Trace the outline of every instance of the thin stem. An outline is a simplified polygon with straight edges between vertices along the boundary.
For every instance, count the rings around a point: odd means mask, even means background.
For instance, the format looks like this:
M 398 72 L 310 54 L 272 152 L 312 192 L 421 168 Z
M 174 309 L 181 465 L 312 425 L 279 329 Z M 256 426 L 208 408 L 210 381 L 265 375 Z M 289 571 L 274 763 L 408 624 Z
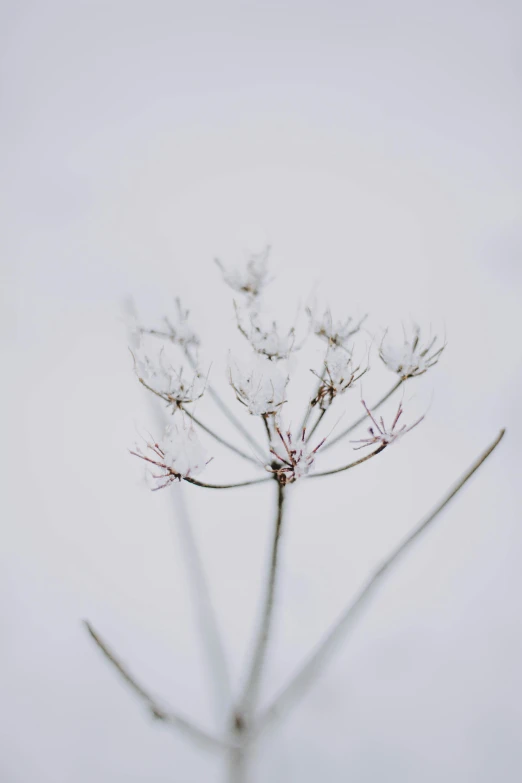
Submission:
M 313 473 L 306 477 L 308 479 L 327 476 L 331 475 L 348 470 L 358 465 L 363 463 L 382 452 L 388 444 L 383 444 L 374 451 L 355 461 L 349 464 L 342 467 L 330 470 L 317 473 Z
M 492 444 L 485 450 L 435 507 L 397 547 L 374 572 L 352 602 L 341 615 L 298 672 L 269 707 L 261 715 L 257 723 L 258 731 L 265 726 L 285 709 L 303 695 L 310 686 L 331 654 L 342 636 L 349 628 L 352 621 L 365 606 L 380 586 L 385 576 L 414 542 L 433 522 L 496 448 L 500 442 L 505 432 L 503 428 Z
M 171 493 L 175 509 L 174 523 L 182 543 L 187 574 L 194 605 L 211 687 L 214 693 L 214 697 L 216 718 L 221 726 L 223 715 L 229 711 L 232 698 L 229 669 L 205 571 L 186 505 L 183 488 L 179 487 L 178 491 Z
M 201 744 L 214 750 L 218 749 L 222 750 L 228 747 L 226 742 L 213 736 L 181 716 L 163 708 L 150 693 L 141 686 L 123 663 L 111 650 L 89 622 L 84 620 L 84 624 L 91 637 L 110 663 L 114 666 L 124 680 L 145 705 L 153 717 L 180 730 Z
M 212 430 L 183 406 L 182 409 L 184 412 L 193 422 L 217 441 L 242 458 L 249 461 L 259 467 L 260 467 L 259 460 L 254 457 L 247 454 L 223 438 Z
M 189 411 L 184 404 L 179 402 L 174 398 L 167 394 L 161 393 L 146 383 L 145 380 L 138 376 L 139 382 L 149 391 L 168 404 L 174 405 L 184 412 L 186 416 L 192 420 L 193 422 L 217 441 L 241 457 L 259 466 L 259 461 L 253 457 L 247 454 L 217 434 Z
M 279 552 L 284 512 L 285 489 L 283 485 L 278 482 L 277 509 L 273 536 L 271 556 L 264 604 L 261 621 L 250 667 L 243 693 L 236 711 L 236 717 L 247 722 L 255 706 L 263 672 L 268 642 L 270 634 L 273 615 Z
M 326 409 L 322 409 L 315 423 L 311 429 L 308 433 L 306 437 L 306 442 L 308 443 L 322 420 L 326 412 Z
M 264 461 L 266 456 L 256 440 L 230 410 L 220 396 L 209 383 L 207 389 L 209 395 L 224 414 L 254 449 Z M 189 350 L 185 346 L 184 353 L 192 368 L 196 370 L 197 364 Z
M 205 483 L 189 477 L 183 477 L 183 480 L 194 485 L 205 488 L 214 489 L 228 489 L 244 487 L 268 482 L 273 480 L 273 476 L 266 476 L 268 477 L 259 478 L 236 483 L 224 484 L 215 484 Z
M 268 415 L 263 415 L 263 420 L 267 436 L 269 447 L 270 449 L 271 445 L 272 439 L 272 434 L 270 430 L 270 426 L 268 420 Z
M 322 453 L 334 445 L 347 435 L 357 428 L 360 424 L 364 422 L 368 415 L 365 413 L 349 426 L 349 427 L 332 439 L 327 441 L 322 449 Z M 373 406 L 369 406 L 373 413 L 374 412 L 389 399 L 392 395 L 404 382 L 402 378 Z

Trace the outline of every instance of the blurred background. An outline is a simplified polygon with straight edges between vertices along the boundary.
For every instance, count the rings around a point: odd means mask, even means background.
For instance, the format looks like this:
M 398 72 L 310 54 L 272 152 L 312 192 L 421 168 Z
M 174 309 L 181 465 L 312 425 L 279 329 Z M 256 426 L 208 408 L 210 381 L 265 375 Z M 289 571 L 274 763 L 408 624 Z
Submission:
M 263 740 L 257 766 L 258 780 L 316 782 L 518 782 L 522 777 L 520 438 L 522 291 L 521 8 L 515 1 L 235 2 L 6 0 L 1 4 L 2 118 L 2 237 L 3 461 L 1 576 L 1 779 L 7 783 L 217 782 L 224 778 L 220 761 L 149 719 L 94 646 L 80 623 L 87 616 L 142 681 L 186 715 L 213 729 L 215 721 L 177 524 L 184 503 L 194 525 L 236 686 L 241 680 L 255 624 L 273 511 L 271 485 L 218 494 L 187 485 L 151 494 L 144 485 L 141 465 L 126 451 L 156 418 L 134 376 L 123 314 L 125 301 L 132 296 L 144 322 L 157 326 L 178 295 L 190 310 L 216 384 L 234 405 L 225 375 L 228 348 L 236 344 L 232 305 L 212 258 L 236 265 L 269 242 L 275 280 L 269 291 L 275 309 L 285 315 L 314 294 L 338 315 L 369 313 L 367 339 L 412 318 L 448 339 L 440 365 L 408 386 L 403 400 L 410 417 L 428 409 L 426 420 L 404 442 L 354 473 L 292 487 L 282 555 L 282 576 L 263 701 L 280 689 L 374 567 L 505 425 L 509 431 L 500 448 L 429 533 L 412 549 L 299 706 Z M 250 469 L 209 442 L 208 480 L 247 478 Z M 362 390 L 373 401 L 394 381 L 374 360 Z M 323 467 L 350 461 L 347 443 L 325 454 Z M 359 391 L 343 399 L 347 420 L 360 413 Z M 233 435 L 211 406 L 201 409 L 223 434 Z M 303 380 L 294 390 L 295 411 L 301 409 L 309 390 Z M 256 433 L 256 424 L 237 406 L 236 411 Z

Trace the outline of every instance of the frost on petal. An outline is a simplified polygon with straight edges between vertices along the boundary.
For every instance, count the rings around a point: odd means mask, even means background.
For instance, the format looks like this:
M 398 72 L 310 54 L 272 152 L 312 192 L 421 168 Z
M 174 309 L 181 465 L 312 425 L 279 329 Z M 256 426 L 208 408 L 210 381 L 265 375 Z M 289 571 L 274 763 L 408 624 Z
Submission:
M 176 481 L 195 476 L 202 472 L 208 462 L 206 451 L 201 444 L 195 430 L 191 427 L 174 424 L 167 428 L 160 442 L 146 442 L 146 447 L 144 451 L 138 448 L 130 453 L 146 462 L 150 468 L 149 479 L 153 490 L 161 489 Z
M 229 364 L 230 381 L 238 400 L 245 405 L 252 415 L 268 415 L 276 413 L 285 401 L 285 396 L 288 379 L 278 368 L 276 364 L 265 358 L 256 355 L 247 363 L 231 360 Z
M 235 291 L 246 295 L 250 299 L 258 297 L 268 282 L 268 260 L 271 246 L 267 246 L 262 252 L 255 254 L 251 254 L 245 266 L 229 269 L 225 268 L 219 259 L 215 260 L 222 273 L 224 281 Z
M 367 368 L 361 371 L 360 366 L 354 367 L 351 353 L 340 347 L 334 346 L 329 348 L 324 363 L 323 373 L 319 376 L 320 382 L 316 397 L 312 400 L 311 405 L 318 405 L 322 410 L 326 410 L 332 403 L 335 397 L 342 394 L 354 385 L 357 380 L 366 372 Z
M 238 328 L 240 332 L 248 341 L 255 352 L 273 361 L 288 359 L 291 354 L 301 348 L 302 343 L 296 344 L 295 328 L 291 327 L 288 331 L 281 330 L 274 320 L 264 324 L 264 320 L 254 308 L 242 308 L 235 305 Z
M 307 309 L 313 331 L 318 337 L 326 341 L 330 346 L 347 347 L 351 339 L 360 329 L 366 317 L 366 316 L 356 322 L 352 317 L 347 317 L 344 321 L 340 320 L 334 320 L 330 309 L 326 309 L 323 314 L 319 316 L 315 315 L 311 309 Z
M 299 479 L 308 475 L 314 466 L 316 454 L 323 444 L 325 439 L 313 448 L 308 445 L 306 439 L 306 429 L 302 430 L 300 436 L 294 440 L 290 430 L 283 430 L 277 423 L 271 442 L 271 453 L 275 459 L 274 463 L 269 469 L 281 484 L 293 483 Z
M 421 375 L 438 362 L 446 344 L 438 348 L 436 347 L 438 339 L 436 336 L 426 343 L 421 343 L 421 330 L 417 325 L 413 325 L 411 335 L 405 334 L 403 344 L 385 344 L 386 335 L 382 342 L 379 351 L 380 358 L 389 369 L 399 375 L 403 380 Z
M 176 473 L 184 477 L 199 475 L 204 469 L 208 460 L 207 452 L 202 445 L 194 428 L 181 425 L 171 425 L 166 431 L 162 443 L 162 447 L 165 457 L 165 463 Z
M 146 387 L 162 397 L 168 402 L 177 403 L 178 405 L 187 404 L 195 401 L 201 397 L 205 391 L 206 377 L 197 370 L 187 369 L 176 362 L 177 357 L 173 356 L 169 345 L 162 345 L 158 348 L 156 343 L 150 353 L 146 353 L 146 346 L 141 346 L 134 356 L 136 373 L 139 379 Z

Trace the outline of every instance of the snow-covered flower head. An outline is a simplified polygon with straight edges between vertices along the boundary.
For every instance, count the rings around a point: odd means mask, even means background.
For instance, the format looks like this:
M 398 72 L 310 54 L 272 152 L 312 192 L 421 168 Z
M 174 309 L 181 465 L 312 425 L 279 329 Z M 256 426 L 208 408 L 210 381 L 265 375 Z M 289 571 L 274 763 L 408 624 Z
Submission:
M 153 489 L 162 489 L 177 480 L 193 477 L 201 473 L 208 462 L 206 451 L 202 445 L 193 427 L 188 427 L 181 423 L 168 426 L 160 443 L 148 441 L 144 452 L 137 448 L 132 454 L 155 466 L 156 470 L 151 472 L 151 477 L 155 485 Z
M 343 348 L 333 347 L 328 349 L 324 364 L 322 376 L 312 370 L 313 374 L 319 378 L 320 384 L 316 396 L 311 402 L 312 406 L 319 405 L 321 410 L 326 410 L 332 403 L 335 397 L 342 394 L 348 389 L 352 387 L 368 369 L 360 370 L 360 366 L 354 367 L 351 354 Z
M 386 334 L 384 337 L 379 350 L 380 358 L 389 369 L 399 375 L 403 380 L 421 375 L 438 362 L 446 344 L 436 349 L 438 337 L 434 337 L 426 344 L 421 343 L 421 330 L 417 325 L 413 325 L 410 338 L 405 332 L 403 344 L 385 344 Z
M 182 366 L 174 367 L 165 345 L 161 346 L 153 357 L 147 355 L 141 348 L 134 357 L 136 374 L 141 383 L 166 401 L 179 406 L 193 402 L 201 398 L 205 390 L 206 377 L 197 370 L 187 370 Z
M 402 403 L 400 403 L 396 414 L 391 426 L 387 427 L 385 424 L 382 415 L 379 419 L 379 422 L 375 419 L 372 413 L 364 401 L 361 401 L 372 423 L 368 430 L 370 437 L 351 442 L 360 444 L 355 450 L 369 446 L 378 445 L 382 448 L 384 448 L 414 428 L 423 420 L 424 416 L 420 417 L 416 422 L 408 427 L 406 424 L 398 426 L 399 420 L 403 412 Z
M 308 314 L 310 319 L 313 332 L 320 338 L 326 341 L 330 346 L 347 347 L 351 339 L 360 329 L 366 317 L 365 316 L 357 322 L 350 316 L 345 321 L 338 320 L 334 320 L 330 309 L 326 309 L 322 315 L 318 317 L 314 314 L 312 310 L 308 308 Z
M 309 474 L 313 466 L 316 454 L 326 439 L 321 440 L 313 449 L 308 446 L 306 438 L 306 431 L 304 427 L 299 437 L 294 441 L 290 430 L 283 431 L 277 423 L 275 427 L 275 434 L 271 444 L 271 453 L 275 458 L 275 463 L 267 468 L 277 479 L 283 485 L 291 483 Z
M 215 261 L 222 273 L 224 281 L 234 290 L 239 293 L 245 294 L 250 299 L 254 299 L 259 296 L 263 289 L 269 281 L 268 276 L 268 260 L 271 246 L 267 246 L 264 250 L 259 253 L 251 255 L 247 262 L 245 267 L 239 268 L 226 269 L 220 260 L 216 258 Z
M 252 415 L 271 415 L 276 413 L 284 403 L 288 377 L 281 372 L 275 363 L 259 355 L 254 355 L 250 361 L 246 363 L 235 360 L 230 360 L 229 369 L 230 382 L 236 394 L 237 399 L 246 406 Z
M 165 317 L 163 319 L 166 329 L 150 329 L 142 328 L 142 334 L 150 334 L 169 339 L 172 343 L 176 344 L 185 349 L 196 348 L 199 346 L 199 337 L 192 328 L 189 322 L 190 311 L 183 309 L 180 299 L 177 297 L 175 301 L 176 307 L 173 317 Z
M 253 308 L 243 309 L 235 304 L 235 308 L 238 328 L 241 333 L 248 341 L 255 352 L 273 361 L 284 360 L 288 359 L 291 354 L 302 347 L 302 342 L 297 345 L 295 328 L 291 327 L 287 332 L 283 331 L 274 320 L 265 324 L 257 311 Z

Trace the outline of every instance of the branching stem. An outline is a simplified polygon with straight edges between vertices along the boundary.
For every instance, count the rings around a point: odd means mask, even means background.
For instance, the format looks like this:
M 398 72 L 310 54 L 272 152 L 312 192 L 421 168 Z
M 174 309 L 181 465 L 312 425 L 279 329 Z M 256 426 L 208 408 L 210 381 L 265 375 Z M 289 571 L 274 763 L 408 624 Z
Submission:
M 261 715 L 256 724 L 257 730 L 261 730 L 274 718 L 303 695 L 313 682 L 334 650 L 336 645 L 358 615 L 381 585 L 385 577 L 414 542 L 433 522 L 496 448 L 504 435 L 505 430 L 501 430 L 496 439 L 478 458 L 435 507 L 397 547 L 374 572 L 355 598 L 341 615 L 298 672 L 269 707 Z
M 107 659 L 119 673 L 124 680 L 141 700 L 155 719 L 159 720 L 180 730 L 202 745 L 213 750 L 222 750 L 228 747 L 225 741 L 215 737 L 189 721 L 185 718 L 162 707 L 152 695 L 140 685 L 128 669 L 112 651 L 89 622 L 85 619 L 84 624 L 91 637 Z

